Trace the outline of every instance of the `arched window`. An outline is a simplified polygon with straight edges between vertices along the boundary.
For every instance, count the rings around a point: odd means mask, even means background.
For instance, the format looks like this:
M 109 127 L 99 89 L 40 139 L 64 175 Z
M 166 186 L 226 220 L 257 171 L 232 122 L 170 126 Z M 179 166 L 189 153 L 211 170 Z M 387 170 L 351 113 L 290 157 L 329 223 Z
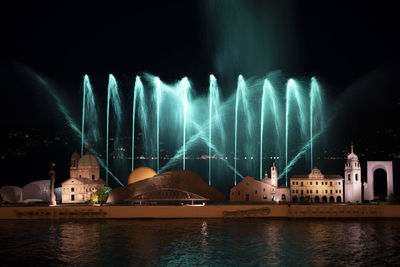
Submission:
M 358 181 L 358 174 L 356 172 L 355 176 L 355 180 Z
M 349 177 L 351 177 L 349 173 L 348 176 L 348 180 L 349 182 L 351 178 Z
M 286 200 L 286 195 L 284 194 L 282 194 L 281 198 L 282 200 Z

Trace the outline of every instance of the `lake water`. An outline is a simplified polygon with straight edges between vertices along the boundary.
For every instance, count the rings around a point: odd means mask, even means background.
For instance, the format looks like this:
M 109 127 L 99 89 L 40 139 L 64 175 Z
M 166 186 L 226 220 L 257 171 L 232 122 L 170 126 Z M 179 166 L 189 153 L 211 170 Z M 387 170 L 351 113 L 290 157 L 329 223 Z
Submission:
M 13 221 L 0 221 L 0 265 L 51 265 L 144 266 L 206 265 L 210 266 L 235 265 L 257 266 L 262 265 L 292 265 L 296 264 L 305 265 L 400 265 L 400 220 L 310 220 L 246 219 L 200 219 L 190 220 L 182 219 L 180 220 L 98 220 L 76 221 L 51 220 Z

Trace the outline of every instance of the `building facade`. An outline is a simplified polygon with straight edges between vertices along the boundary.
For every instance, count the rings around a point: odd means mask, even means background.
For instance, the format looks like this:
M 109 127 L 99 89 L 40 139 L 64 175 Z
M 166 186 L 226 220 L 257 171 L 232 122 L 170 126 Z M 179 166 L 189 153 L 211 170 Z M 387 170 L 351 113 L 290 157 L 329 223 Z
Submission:
M 278 175 L 277 168 L 274 163 L 271 169 L 271 178 L 269 178 L 267 172 L 262 180 L 257 180 L 252 177 L 247 176 L 240 182 L 230 190 L 230 201 L 233 202 L 283 202 L 290 201 L 290 188 L 283 186 L 278 186 Z
M 78 153 L 73 153 L 71 157 L 70 178 L 62 183 L 62 203 L 80 203 L 88 201 L 97 190 L 107 185 L 105 181 L 100 178 L 100 167 L 97 158 L 87 148 L 87 152 L 81 159 Z
M 344 177 L 345 179 L 345 202 L 354 203 L 362 203 L 362 196 L 361 191 L 362 187 L 361 178 L 361 167 L 357 155 L 354 154 L 353 149 L 353 145 L 351 145 L 351 153 L 347 157 L 347 161 L 345 165 Z
M 343 178 L 339 175 L 326 175 L 322 174 L 320 170 L 315 167 L 310 174 L 306 175 L 293 175 L 290 180 L 292 202 L 302 202 L 304 201 L 318 203 L 322 202 L 323 203 L 343 203 Z

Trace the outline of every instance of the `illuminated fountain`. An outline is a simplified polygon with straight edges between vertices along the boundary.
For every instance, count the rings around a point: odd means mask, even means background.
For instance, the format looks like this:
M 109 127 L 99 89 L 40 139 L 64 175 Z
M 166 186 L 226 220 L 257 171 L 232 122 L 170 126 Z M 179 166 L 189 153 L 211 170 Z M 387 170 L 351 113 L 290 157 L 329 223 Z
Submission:
M 92 148 L 92 152 L 99 160 L 100 165 L 106 170 L 106 181 L 110 176 L 121 185 L 124 184 L 111 172 L 120 170 L 111 163 L 119 159 L 110 157 L 111 153 L 126 145 L 121 143 L 121 138 L 127 134 L 122 131 L 122 125 L 130 125 L 129 130 L 132 137 L 129 169 L 134 170 L 136 157 L 135 142 L 139 140 L 144 146 L 140 147 L 142 164 L 154 167 L 158 173 L 177 168 L 192 169 L 202 160 L 208 168 L 198 167 L 208 172 L 208 183 L 215 185 L 217 181 L 232 185 L 238 183 L 238 177 L 243 177 L 242 173 L 262 179 L 264 167 L 274 161 L 281 170 L 279 177 L 287 182 L 288 173 L 300 159 L 308 161 L 311 169 L 314 163 L 313 154 L 314 144 L 324 131 L 326 126 L 323 114 L 322 98 L 319 84 L 314 77 L 306 86 L 290 78 L 283 89 L 278 82 L 267 79 L 244 79 L 243 75 L 238 75 L 237 86 L 230 96 L 222 100 L 216 78 L 210 74 L 207 96 L 193 94 L 189 79 L 185 77 L 173 84 L 165 84 L 158 77 L 146 74 L 143 80 L 137 76 L 132 87 L 133 95 L 127 102 L 132 104 L 131 115 L 124 115 L 122 107 L 126 98 L 119 90 L 116 78 L 110 74 L 107 90 L 106 112 L 105 152 L 99 152 Z M 81 148 L 89 144 L 94 145 L 101 140 L 102 135 L 99 126 L 98 115 L 102 113 L 96 105 L 94 93 L 88 76 L 84 76 L 83 84 L 82 129 L 78 128 L 55 89 L 44 79 L 32 72 L 32 73 L 54 98 L 55 102 L 73 130 L 81 139 Z M 166 146 L 171 154 L 162 151 L 160 146 L 161 142 Z M 187 165 L 194 160 L 198 160 L 194 166 Z M 113 142 L 112 151 L 109 142 Z M 232 172 L 233 177 L 229 175 L 228 170 Z
M 323 128 L 322 107 L 322 101 L 319 86 L 315 78 L 311 79 L 309 98 L 303 97 L 304 93 L 299 84 L 293 79 L 288 80 L 285 90 L 285 111 L 281 111 L 282 97 L 278 95 L 270 80 L 266 79 L 248 85 L 242 75 L 238 76 L 237 87 L 234 95 L 222 102 L 219 95 L 219 90 L 216 78 L 210 74 L 209 82 L 208 97 L 204 98 L 200 97 L 194 100 L 191 97 L 189 79 L 185 77 L 173 85 L 164 84 L 157 76 L 144 75 L 154 89 L 150 103 L 145 96 L 145 88 L 139 75 L 134 82 L 132 111 L 132 131 L 131 170 L 135 169 L 135 123 L 139 124 L 141 129 L 144 148 L 147 158 L 155 158 L 157 173 L 173 168 L 178 167 L 177 162 L 181 160 L 181 168 L 186 170 L 187 151 L 200 145 L 207 146 L 208 172 L 208 183 L 212 184 L 213 170 L 213 158 L 221 160 L 229 169 L 233 170 L 234 179 L 232 183 L 236 184 L 238 176 L 242 178 L 241 171 L 254 175 L 253 164 L 246 164 L 258 158 L 259 179 L 263 178 L 264 161 L 266 154 L 266 144 L 276 148 L 273 153 L 278 156 L 273 159 L 285 158 L 284 164 L 285 168 L 280 177 L 284 176 L 286 185 L 290 168 L 303 156 L 306 151 L 310 150 L 310 166 L 313 167 L 313 139 L 321 134 L 314 134 L 315 126 L 317 131 Z M 116 80 L 111 74 L 109 80 L 107 99 L 107 113 L 106 154 L 109 155 L 110 127 L 112 122 L 115 130 L 113 137 L 114 149 L 118 149 L 119 143 L 120 127 L 123 117 L 121 107 L 121 101 Z M 167 163 L 162 166 L 160 160 L 164 157 L 160 155 L 161 132 L 165 135 L 167 130 L 171 136 L 166 139 L 175 144 L 175 155 L 167 159 Z M 82 112 L 89 115 L 90 103 L 95 104 L 93 94 L 87 75 L 84 79 L 84 99 L 85 107 Z M 227 138 L 226 128 L 233 123 L 229 121 L 229 115 L 234 106 L 233 133 L 232 138 Z M 285 150 L 281 151 L 282 122 L 285 121 Z M 233 141 L 233 156 L 231 160 L 227 157 L 229 153 L 229 140 Z M 152 156 L 152 150 L 147 148 L 155 145 L 156 156 Z M 289 149 L 292 145 L 300 148 L 296 153 Z M 110 108 L 114 111 L 114 123 L 110 118 Z M 106 156 L 106 168 L 110 168 L 108 156 Z M 82 114 L 82 126 L 86 115 Z M 155 119 L 153 123 L 151 114 L 155 114 Z M 175 141 L 179 136 L 181 136 L 181 142 Z M 93 101 L 87 101 L 89 95 Z M 313 121 L 318 121 L 317 127 Z M 309 103 L 309 110 L 305 107 Z M 306 131 L 309 124 L 309 132 Z
M 114 112 L 115 122 L 115 131 L 113 141 L 114 139 L 114 150 L 118 148 L 119 146 L 120 129 L 122 120 L 121 100 L 120 98 L 117 83 L 113 75 L 110 73 L 109 78 L 107 98 L 107 120 L 106 129 L 107 127 L 106 134 L 106 168 L 109 169 L 109 143 L 110 137 L 109 139 L 110 116 L 110 107 L 111 103 Z M 106 181 L 108 184 L 108 172 L 106 172 Z

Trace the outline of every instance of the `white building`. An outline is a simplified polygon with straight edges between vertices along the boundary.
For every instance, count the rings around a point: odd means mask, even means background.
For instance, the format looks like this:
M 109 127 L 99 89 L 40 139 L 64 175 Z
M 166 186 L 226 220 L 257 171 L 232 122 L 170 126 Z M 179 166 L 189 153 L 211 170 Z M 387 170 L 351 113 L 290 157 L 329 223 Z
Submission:
M 265 176 L 262 180 L 257 180 L 250 176 L 246 176 L 243 180 L 230 190 L 230 202 L 261 202 L 284 201 L 290 201 L 290 188 L 283 186 L 278 186 L 278 173 L 275 164 L 271 168 L 271 178 L 267 178 L 269 177 L 266 171 Z
M 357 155 L 354 154 L 353 149 L 353 145 L 351 145 L 351 153 L 347 157 L 347 161 L 345 165 L 344 175 L 345 183 L 345 202 L 356 203 L 362 203 L 361 187 L 362 189 L 361 178 L 361 169 L 359 161 Z
M 95 157 L 88 148 L 86 153 L 81 159 L 78 153 L 73 153 L 71 157 L 70 178 L 62 183 L 62 203 L 81 203 L 90 200 L 91 196 L 97 192 L 97 190 L 105 186 L 106 186 L 106 182 L 100 178 L 100 168 L 99 163 L 96 157 Z

